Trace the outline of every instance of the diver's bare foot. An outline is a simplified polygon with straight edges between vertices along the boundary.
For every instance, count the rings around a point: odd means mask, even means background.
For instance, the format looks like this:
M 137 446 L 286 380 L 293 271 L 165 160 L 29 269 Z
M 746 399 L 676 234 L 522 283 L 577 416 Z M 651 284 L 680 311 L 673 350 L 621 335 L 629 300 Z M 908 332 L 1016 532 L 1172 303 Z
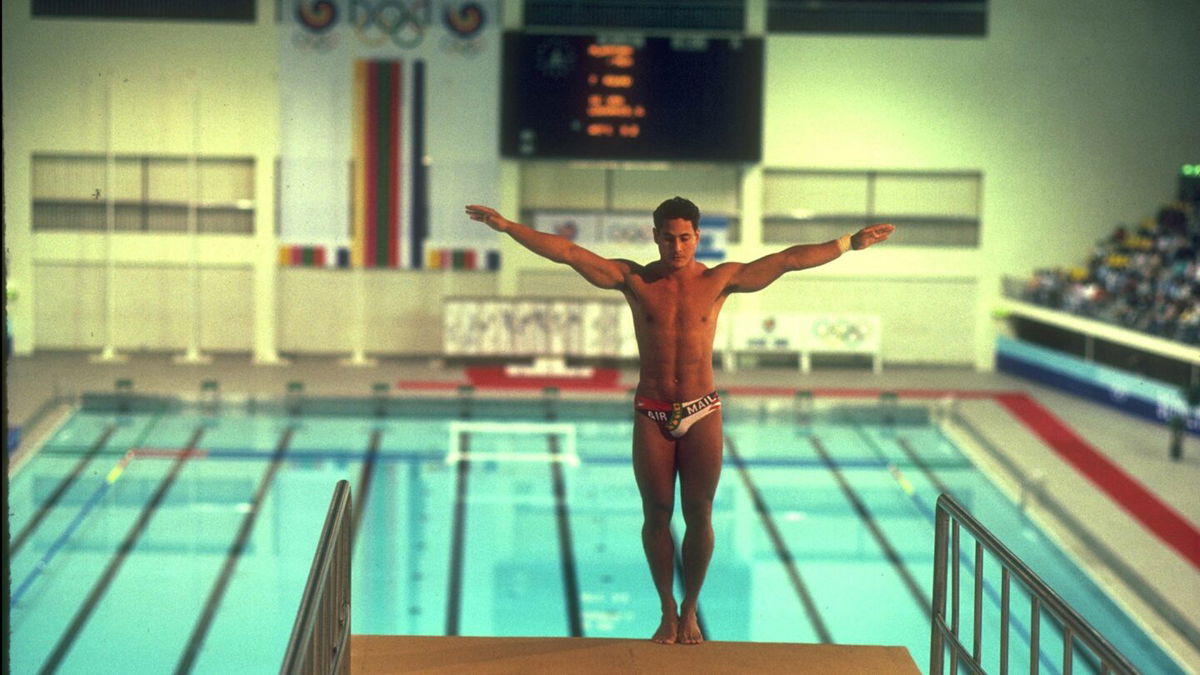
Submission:
M 678 627 L 678 617 L 673 613 L 668 614 L 664 612 L 660 625 L 657 630 L 651 638 L 653 642 L 661 644 L 675 644 L 676 638 Z
M 680 644 L 699 644 L 703 642 L 704 638 L 699 626 L 695 610 L 690 610 L 684 609 L 679 619 L 676 635 L 676 642 Z

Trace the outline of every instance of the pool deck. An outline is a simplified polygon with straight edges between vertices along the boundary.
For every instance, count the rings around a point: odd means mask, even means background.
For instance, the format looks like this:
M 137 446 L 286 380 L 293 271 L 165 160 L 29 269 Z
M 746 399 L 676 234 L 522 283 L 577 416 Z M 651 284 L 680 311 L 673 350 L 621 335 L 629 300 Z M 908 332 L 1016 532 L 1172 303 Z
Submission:
M 920 673 L 907 649 L 902 647 L 761 643 L 710 642 L 699 645 L 659 645 L 646 640 L 579 638 L 504 638 L 352 635 L 350 675 L 376 675 L 407 672 L 488 674 L 493 673 L 786 673 L 837 673 L 846 675 L 915 674 Z
M 926 398 L 954 392 L 962 423 L 1001 453 L 1023 478 L 1015 478 L 978 450 L 972 454 L 1017 501 L 1033 486 L 1062 506 L 1068 517 L 1084 527 L 1083 537 L 1030 498 L 1030 513 L 1122 603 L 1190 670 L 1200 673 L 1200 653 L 1195 636 L 1200 634 L 1200 569 L 1186 552 L 1200 550 L 1200 539 L 1186 535 L 1200 524 L 1200 438 L 1186 438 L 1182 461 L 1168 459 L 1166 427 L 1016 377 L 961 368 L 921 367 L 887 367 L 878 375 L 864 369 L 817 369 L 806 375 L 790 369 L 742 369 L 735 373 L 716 371 L 717 387 L 735 392 L 812 390 L 819 396 L 833 394 L 869 399 L 882 391 L 896 391 Z M 138 354 L 123 363 L 91 363 L 88 353 L 47 353 L 10 359 L 6 368 L 9 422 L 18 425 L 56 393 L 112 392 L 116 378 L 131 378 L 136 393 L 198 393 L 204 380 L 219 380 L 221 391 L 270 396 L 283 395 L 289 382 L 304 381 L 306 394 L 316 396 L 370 396 L 374 383 L 385 382 L 397 389 L 452 392 L 468 378 L 462 367 L 443 367 L 428 360 L 385 360 L 368 367 L 342 365 L 338 357 L 298 356 L 285 365 L 252 365 L 246 356 L 218 355 L 209 366 L 177 365 L 166 354 Z M 1185 532 L 1183 541 L 1171 546 L 1138 519 L 1130 501 L 1102 490 L 1002 403 L 999 394 L 1025 395 L 1047 411 L 1126 478 L 1179 516 Z M 1139 597 L 1088 544 L 1088 538 L 1109 550 L 1184 622 L 1194 638 L 1190 641 L 1163 621 L 1161 614 Z M 624 369 L 606 395 L 619 396 L 636 384 L 637 370 Z

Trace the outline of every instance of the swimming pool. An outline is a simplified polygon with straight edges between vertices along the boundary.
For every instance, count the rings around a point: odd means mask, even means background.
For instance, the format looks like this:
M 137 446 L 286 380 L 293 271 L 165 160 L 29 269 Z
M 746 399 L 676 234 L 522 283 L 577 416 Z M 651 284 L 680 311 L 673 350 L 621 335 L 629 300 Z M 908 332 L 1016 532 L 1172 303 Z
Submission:
M 264 672 L 278 670 L 333 486 L 344 477 L 353 485 L 356 531 L 353 573 L 353 632 L 376 634 L 647 637 L 658 623 L 658 607 L 640 546 L 641 510 L 629 463 L 630 403 L 622 399 L 475 398 L 392 398 L 378 417 L 372 400 L 306 404 L 298 415 L 272 405 L 224 404 L 218 414 L 170 399 L 138 399 L 130 412 L 114 412 L 110 398 L 87 400 L 10 481 L 12 672 L 95 672 L 98 664 L 119 664 L 123 672 Z M 904 645 L 923 669 L 928 661 L 934 503 L 939 492 L 951 493 L 1145 672 L 1183 672 L 978 471 L 918 407 L 881 410 L 870 407 L 819 406 L 813 414 L 788 397 L 725 396 L 726 463 L 713 510 L 716 547 L 701 602 L 701 621 L 709 640 Z M 1026 603 L 1015 593 L 1010 653 L 1013 664 L 1029 663 Z M 1042 670 L 1055 674 L 1060 652 L 1044 623 Z M 985 624 L 997 626 L 997 580 L 985 582 Z M 960 560 L 967 589 L 973 565 L 966 540 Z

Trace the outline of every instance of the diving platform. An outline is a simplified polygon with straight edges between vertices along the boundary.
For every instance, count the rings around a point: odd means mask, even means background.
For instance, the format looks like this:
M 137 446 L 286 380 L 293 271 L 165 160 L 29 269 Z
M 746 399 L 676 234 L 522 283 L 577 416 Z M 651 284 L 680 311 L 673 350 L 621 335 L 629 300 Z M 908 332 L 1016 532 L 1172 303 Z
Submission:
M 375 675 L 410 672 L 463 673 L 659 673 L 663 672 L 762 673 L 916 674 L 920 673 L 907 648 L 895 646 L 860 646 L 813 644 L 726 642 L 714 641 L 696 645 L 660 645 L 647 640 L 599 638 L 463 637 L 377 635 L 351 635 L 350 675 Z

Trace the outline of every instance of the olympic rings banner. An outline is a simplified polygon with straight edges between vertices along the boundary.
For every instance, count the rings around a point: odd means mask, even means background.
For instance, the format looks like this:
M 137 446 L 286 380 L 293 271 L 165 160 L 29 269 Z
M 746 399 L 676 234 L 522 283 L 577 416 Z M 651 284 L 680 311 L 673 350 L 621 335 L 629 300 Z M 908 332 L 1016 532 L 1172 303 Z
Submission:
M 857 315 L 809 315 L 785 313 L 739 313 L 730 317 L 729 326 L 728 349 L 736 351 L 763 352 L 878 353 L 881 348 L 881 322 L 879 316 Z
M 429 258 L 425 249 L 456 248 L 487 250 L 497 247 L 496 234 L 461 216 L 462 203 L 497 203 L 499 191 L 499 71 L 500 51 L 499 0 L 282 0 L 280 27 L 280 141 L 278 227 L 282 244 L 350 248 L 355 266 L 406 268 L 424 266 Z

